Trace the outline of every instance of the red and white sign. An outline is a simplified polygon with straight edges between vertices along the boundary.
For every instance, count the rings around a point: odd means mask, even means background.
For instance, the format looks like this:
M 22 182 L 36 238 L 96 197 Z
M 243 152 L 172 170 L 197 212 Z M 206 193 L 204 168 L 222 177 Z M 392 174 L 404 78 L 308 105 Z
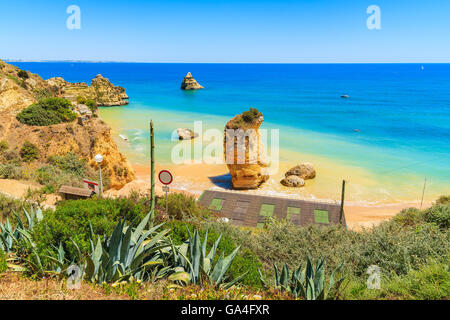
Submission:
M 85 179 L 84 181 L 83 179 L 84 186 L 85 188 L 90 190 L 96 193 L 97 194 L 99 194 L 99 184 L 97 182 L 91 181 Z
M 166 170 L 162 170 L 159 174 L 159 179 L 161 183 L 165 185 L 169 185 L 173 182 L 173 178 L 172 174 L 168 171 Z

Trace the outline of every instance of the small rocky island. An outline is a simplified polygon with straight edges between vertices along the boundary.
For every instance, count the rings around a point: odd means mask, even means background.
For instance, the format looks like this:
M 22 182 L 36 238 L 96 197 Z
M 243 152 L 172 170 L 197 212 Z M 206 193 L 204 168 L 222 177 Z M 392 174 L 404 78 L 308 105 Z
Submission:
M 233 189 L 240 190 L 257 189 L 270 178 L 267 172 L 268 165 L 264 158 L 263 147 L 261 140 L 261 135 L 259 129 L 264 120 L 262 113 L 252 107 L 250 110 L 237 115 L 226 124 L 224 139 L 224 147 L 225 159 L 232 178 L 232 183 Z M 245 138 L 245 143 L 239 142 L 240 138 L 235 138 L 231 135 L 236 135 L 239 129 L 246 131 L 249 139 Z M 239 161 L 238 155 L 242 153 L 245 155 L 245 161 Z M 231 158 L 231 161 L 226 160 Z
M 202 86 L 195 80 L 190 72 L 189 71 L 183 80 L 181 87 L 182 90 L 193 90 L 204 89 L 204 87 Z

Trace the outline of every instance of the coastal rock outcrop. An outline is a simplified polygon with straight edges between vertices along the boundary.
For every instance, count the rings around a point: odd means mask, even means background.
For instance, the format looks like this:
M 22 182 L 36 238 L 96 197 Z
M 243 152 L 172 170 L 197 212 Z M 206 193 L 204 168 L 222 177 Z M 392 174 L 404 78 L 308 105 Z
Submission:
M 305 183 L 304 179 L 303 179 L 298 176 L 294 175 L 290 175 L 290 176 L 285 177 L 280 183 L 285 186 L 290 187 L 302 187 L 306 184 Z
M 98 152 L 104 156 L 103 168 L 112 188 L 119 189 L 135 178 L 134 170 L 126 159 L 119 151 L 116 144 L 112 139 L 109 126 L 98 117 L 92 117 L 81 126 L 76 121 L 46 126 L 32 126 L 21 123 L 16 119 L 16 115 L 23 109 L 43 98 L 50 96 L 55 97 L 64 97 L 66 88 L 71 85 L 61 78 L 55 78 L 45 81 L 40 76 L 27 72 L 28 76 L 26 80 L 20 77 L 23 73 L 19 73 L 20 69 L 4 62 L 0 61 L 0 141 L 4 141 L 8 147 L 11 154 L 17 156 L 25 141 L 29 141 L 38 148 L 38 157 L 32 165 L 37 168 L 48 163 L 48 159 L 54 155 L 64 155 L 70 152 L 74 153 L 96 168 L 93 158 Z
M 102 168 L 102 172 L 105 172 L 109 176 L 111 188 L 118 190 L 136 178 L 134 171 L 128 161 L 122 153 L 121 154 L 111 136 L 111 132 L 109 128 L 107 128 L 98 134 L 92 147 L 89 154 L 89 164 L 93 167 L 98 167 L 98 165 L 95 161 L 94 158 L 96 154 L 101 154 L 103 157 Z
M 305 180 L 312 179 L 316 178 L 316 172 L 312 164 L 307 162 L 298 165 L 292 168 L 285 173 L 285 177 L 292 176 L 297 176 Z
M 224 138 L 224 153 L 226 162 L 232 178 L 232 184 L 233 188 L 239 190 L 256 189 L 269 179 L 267 169 L 268 165 L 264 157 L 263 148 L 259 128 L 264 120 L 262 113 L 255 109 L 250 110 L 236 116 L 226 124 Z
M 198 137 L 198 133 L 196 133 L 193 131 L 189 129 L 185 128 L 178 128 L 177 131 L 178 137 L 179 135 L 179 140 L 190 140 Z
M 195 80 L 190 72 L 189 71 L 183 80 L 181 87 L 182 90 L 193 90 L 204 89 L 204 87 L 202 86 Z
M 52 78 L 46 81 L 48 85 L 54 88 L 53 91 L 59 91 L 61 96 L 71 101 L 75 104 L 78 98 L 82 98 L 86 100 L 94 100 L 97 106 L 118 106 L 127 105 L 129 98 L 124 88 L 119 86 L 115 86 L 106 78 L 99 74 L 91 82 L 90 86 L 84 82 L 78 83 L 69 83 L 60 77 Z
M 316 178 L 316 171 L 311 163 L 305 162 L 307 163 L 302 163 L 292 168 L 285 173 L 285 177 L 279 182 L 283 185 L 287 187 L 301 187 L 305 185 L 305 180 L 312 179 Z

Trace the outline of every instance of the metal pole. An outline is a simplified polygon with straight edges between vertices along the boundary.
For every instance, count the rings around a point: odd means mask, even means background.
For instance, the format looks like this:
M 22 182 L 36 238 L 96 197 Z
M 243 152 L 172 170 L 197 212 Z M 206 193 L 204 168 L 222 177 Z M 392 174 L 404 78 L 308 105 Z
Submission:
M 150 133 L 151 139 L 150 143 L 151 143 L 150 149 L 151 155 L 151 202 L 151 212 L 154 212 L 155 204 L 155 170 L 154 149 L 155 148 L 154 141 L 154 131 L 153 122 L 151 119 L 150 124 Z
M 343 215 L 344 211 L 344 207 L 345 193 L 345 186 L 346 182 L 347 181 L 343 180 L 342 185 L 341 201 L 340 214 L 339 223 L 342 224 Z
M 424 198 L 424 196 L 426 185 L 427 180 L 425 177 L 423 189 L 421 202 L 420 209 L 422 209 L 423 202 Z
M 101 163 L 97 164 L 99 165 L 99 169 L 100 181 L 100 198 L 102 198 L 103 194 L 103 187 L 102 178 Z
M 166 215 L 168 218 L 168 192 L 167 188 L 165 194 L 166 210 Z

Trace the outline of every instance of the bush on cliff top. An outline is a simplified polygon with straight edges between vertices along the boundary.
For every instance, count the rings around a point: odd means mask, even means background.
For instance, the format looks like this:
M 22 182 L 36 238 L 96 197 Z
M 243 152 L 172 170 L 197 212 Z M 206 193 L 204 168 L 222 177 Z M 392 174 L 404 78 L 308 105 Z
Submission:
M 20 151 L 20 155 L 22 159 L 26 162 L 32 162 L 32 161 L 37 159 L 38 157 L 39 151 L 35 145 L 28 141 L 25 141 Z
M 242 113 L 242 118 L 245 122 L 249 123 L 254 121 L 255 119 L 259 118 L 262 114 L 255 108 L 250 108 L 250 110 Z
M 81 96 L 78 96 L 77 99 L 77 103 L 79 104 L 83 104 L 89 107 L 89 109 L 93 112 L 95 112 L 97 110 L 97 106 L 96 102 L 92 99 L 88 99 Z
M 19 122 L 29 125 L 41 126 L 45 126 L 57 124 L 65 122 L 70 122 L 76 119 L 77 115 L 71 110 L 72 106 L 71 102 L 66 99 L 60 98 L 45 98 L 47 99 L 42 99 L 37 103 L 30 106 L 21 111 L 16 117 Z
M 19 70 L 17 74 L 18 76 L 19 77 L 23 79 L 27 79 L 29 78 L 29 74 L 25 71 L 23 70 Z

